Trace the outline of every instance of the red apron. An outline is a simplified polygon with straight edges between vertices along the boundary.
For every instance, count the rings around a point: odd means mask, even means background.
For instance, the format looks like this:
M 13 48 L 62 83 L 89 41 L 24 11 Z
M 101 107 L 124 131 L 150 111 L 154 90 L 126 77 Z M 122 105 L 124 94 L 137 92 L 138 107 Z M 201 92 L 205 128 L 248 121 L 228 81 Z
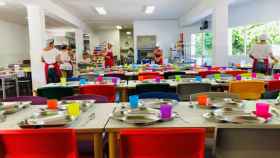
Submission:
M 265 70 L 268 74 L 269 70 L 269 61 L 266 57 L 266 59 L 263 59 L 265 67 Z M 253 64 L 253 72 L 256 72 L 257 70 L 257 66 L 258 60 L 256 59 L 254 59 Z
M 105 67 L 110 67 L 111 68 L 112 67 L 114 63 L 114 58 L 113 60 L 114 56 L 113 58 L 113 52 L 112 51 L 108 51 L 105 58 Z
M 48 74 L 49 66 L 52 65 L 54 66 L 54 69 L 58 78 L 60 78 L 61 74 L 60 67 L 58 63 L 50 64 L 45 63 L 45 68 L 44 66 L 45 72 L 46 82 L 48 82 Z

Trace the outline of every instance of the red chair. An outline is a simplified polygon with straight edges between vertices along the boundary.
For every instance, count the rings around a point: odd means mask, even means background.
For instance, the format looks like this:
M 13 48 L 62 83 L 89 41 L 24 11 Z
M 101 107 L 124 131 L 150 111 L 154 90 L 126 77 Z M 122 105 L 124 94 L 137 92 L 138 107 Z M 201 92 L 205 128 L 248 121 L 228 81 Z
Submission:
M 248 71 L 244 70 L 228 70 L 223 73 L 228 74 L 233 76 L 236 76 L 241 74 L 248 73 Z
M 109 102 L 115 102 L 116 88 L 114 85 L 84 85 L 86 86 L 81 86 L 80 89 L 80 94 L 88 95 L 92 94 L 97 95 L 105 96 L 107 97 Z
M 199 71 L 199 75 L 203 78 L 205 78 L 209 75 L 214 74 L 219 74 L 220 72 L 221 71 L 211 70 L 207 70 L 205 71 Z
M 176 129 L 138 129 L 124 130 L 120 132 L 120 150 L 121 158 L 204 158 L 205 129 L 196 129 L 184 128 L 180 129 L 178 128 Z
M 143 73 L 139 73 L 138 76 L 138 80 L 142 81 L 145 80 L 149 79 L 153 79 L 161 75 L 160 74 L 159 72 L 141 72 Z
M 267 86 L 267 90 L 271 92 L 274 91 L 280 90 L 280 80 L 272 80 L 268 82 Z
M 0 157 L 3 158 L 78 158 L 77 148 L 76 135 L 74 129 L 30 129 L 26 130 L 0 130 Z

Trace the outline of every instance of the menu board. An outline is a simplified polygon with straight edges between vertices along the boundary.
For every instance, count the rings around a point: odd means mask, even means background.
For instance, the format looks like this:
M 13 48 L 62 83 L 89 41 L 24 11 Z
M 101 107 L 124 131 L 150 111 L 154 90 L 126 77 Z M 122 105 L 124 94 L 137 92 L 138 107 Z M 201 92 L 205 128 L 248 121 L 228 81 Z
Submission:
M 154 35 L 149 35 L 145 36 L 137 36 L 137 49 L 151 49 L 155 48 L 156 44 L 156 36 Z

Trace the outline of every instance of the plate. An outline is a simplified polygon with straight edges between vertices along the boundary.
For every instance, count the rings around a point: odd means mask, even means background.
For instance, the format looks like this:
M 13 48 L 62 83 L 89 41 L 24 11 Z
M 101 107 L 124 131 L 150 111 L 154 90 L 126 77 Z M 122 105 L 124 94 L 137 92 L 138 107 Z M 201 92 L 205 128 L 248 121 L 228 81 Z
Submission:
M 213 112 L 215 116 L 227 116 L 240 115 L 244 115 L 249 114 L 240 109 L 228 107 L 223 107 L 225 108 L 218 109 L 214 111 Z
M 30 105 L 31 105 L 32 102 L 28 101 L 24 102 L 1 102 L 0 105 L 0 110 L 4 111 L 4 114 L 12 114 L 17 112 L 25 108 Z
M 245 124 L 243 123 L 248 124 L 262 124 L 266 122 L 266 119 L 254 116 L 250 116 L 247 115 L 243 116 L 237 116 L 233 118 L 232 118 L 231 122 L 241 124 Z
M 216 122 L 219 123 L 223 123 L 228 122 L 227 118 L 226 118 L 222 116 L 218 116 L 213 113 L 213 112 L 209 112 L 202 115 L 202 116 L 206 119 L 210 121 Z
M 160 106 L 163 104 L 168 104 L 173 106 L 178 104 L 178 101 L 170 99 L 141 99 L 140 102 L 146 107 L 156 109 L 160 109 Z
M 262 116 L 256 116 L 256 111 L 253 111 L 252 113 L 254 116 L 263 118 L 267 120 L 269 120 L 273 117 L 272 113 L 268 113 L 268 115 L 266 116 L 260 117 Z

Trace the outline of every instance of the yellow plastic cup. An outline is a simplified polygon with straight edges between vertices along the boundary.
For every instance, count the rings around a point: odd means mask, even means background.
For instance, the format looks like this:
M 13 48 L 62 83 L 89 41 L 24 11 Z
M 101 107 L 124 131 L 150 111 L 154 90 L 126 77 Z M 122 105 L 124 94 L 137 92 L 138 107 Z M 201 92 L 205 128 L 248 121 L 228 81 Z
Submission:
M 68 80 L 64 77 L 62 77 L 60 78 L 60 82 L 64 87 L 66 85 L 67 81 Z
M 72 104 L 68 104 L 67 108 L 68 114 L 72 117 L 78 117 L 80 114 L 80 104 L 78 103 L 70 103 Z

